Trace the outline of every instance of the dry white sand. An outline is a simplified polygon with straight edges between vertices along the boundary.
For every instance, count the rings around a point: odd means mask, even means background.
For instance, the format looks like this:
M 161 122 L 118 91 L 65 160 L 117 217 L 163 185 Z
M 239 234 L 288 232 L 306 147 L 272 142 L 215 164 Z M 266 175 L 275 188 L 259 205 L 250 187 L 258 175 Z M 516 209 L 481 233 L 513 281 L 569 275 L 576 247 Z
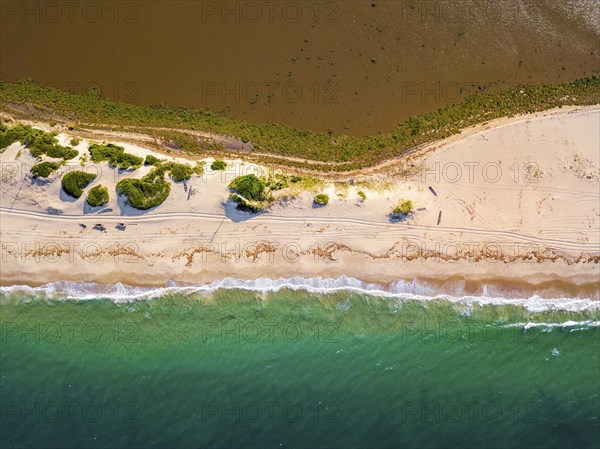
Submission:
M 234 160 L 226 172 L 208 172 L 187 182 L 187 193 L 183 183 L 174 183 L 169 197 L 160 207 L 147 211 L 135 210 L 116 197 L 115 184 L 125 176 L 141 177 L 149 168 L 133 173 L 110 168 L 107 163 L 79 165 L 78 157 L 46 182 L 32 180 L 28 169 L 36 162 L 20 144 L 13 144 L 1 155 L 2 173 L 0 208 L 2 251 L 1 283 L 37 285 L 56 280 L 162 285 L 168 280 L 199 283 L 230 277 L 242 279 L 321 276 L 335 278 L 343 275 L 371 282 L 390 283 L 399 280 L 424 279 L 478 284 L 496 281 L 498 285 L 545 284 L 598 291 L 600 244 L 600 109 L 596 106 L 501 120 L 435 145 L 435 150 L 393 164 L 386 176 L 378 175 L 376 183 L 358 176 L 354 185 L 327 183 L 322 190 L 330 195 L 330 205 L 318 209 L 312 206 L 313 192 L 296 192 L 295 197 L 275 205 L 266 213 L 255 216 L 239 212 L 227 203 L 229 183 L 236 175 L 269 170 Z M 100 183 L 109 187 L 110 204 L 99 211 L 85 205 L 86 193 L 76 201 L 61 193 L 60 180 L 64 171 L 74 169 L 98 173 L 98 177 L 86 190 Z M 419 210 L 403 222 L 391 222 L 389 213 L 401 199 L 411 199 Z M 126 147 L 126 151 L 143 156 L 153 151 L 115 140 L 110 141 Z M 90 141 L 83 139 L 77 149 L 85 155 Z M 106 226 L 106 233 L 91 229 L 96 222 Z M 71 136 L 60 134 L 61 143 L 66 145 Z M 125 231 L 115 228 L 121 221 L 127 224 Z M 359 189 L 368 196 L 364 202 L 358 196 Z

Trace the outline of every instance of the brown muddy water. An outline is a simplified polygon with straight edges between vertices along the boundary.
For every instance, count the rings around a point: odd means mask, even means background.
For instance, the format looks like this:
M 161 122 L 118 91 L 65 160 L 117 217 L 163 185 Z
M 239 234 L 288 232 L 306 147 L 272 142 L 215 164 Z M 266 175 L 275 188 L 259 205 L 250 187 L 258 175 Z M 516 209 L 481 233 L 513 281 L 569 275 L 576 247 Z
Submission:
M 104 96 L 127 102 L 208 108 L 237 118 L 280 123 L 315 130 L 361 135 L 387 131 L 409 115 L 430 111 L 474 92 L 478 85 L 501 87 L 522 83 L 555 83 L 599 73 L 599 39 L 600 15 L 596 0 L 420 1 L 173 1 L 0 1 L 0 79 L 11 82 L 28 76 L 40 83 L 83 94 L 96 85 Z

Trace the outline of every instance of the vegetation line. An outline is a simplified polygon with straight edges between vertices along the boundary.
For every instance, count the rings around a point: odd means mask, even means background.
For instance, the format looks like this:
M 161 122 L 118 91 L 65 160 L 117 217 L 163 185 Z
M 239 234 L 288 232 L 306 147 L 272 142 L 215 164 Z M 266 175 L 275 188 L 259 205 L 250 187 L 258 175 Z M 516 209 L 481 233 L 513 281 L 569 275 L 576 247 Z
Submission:
M 63 121 L 74 129 L 91 124 L 98 123 L 117 129 L 150 127 L 167 129 L 151 131 L 168 149 L 179 149 L 192 156 L 223 156 L 226 151 L 228 157 L 234 156 L 265 164 L 281 164 L 281 157 L 289 158 L 287 166 L 325 172 L 344 172 L 369 167 L 404 154 L 415 147 L 446 138 L 472 126 L 498 118 L 537 112 L 560 107 L 600 104 L 600 77 L 592 76 L 566 84 L 533 86 L 526 85 L 494 92 L 481 92 L 459 102 L 447 105 L 435 111 L 408 118 L 390 132 L 362 137 L 354 137 L 341 134 L 313 132 L 271 123 L 258 123 L 233 119 L 204 110 L 158 106 L 152 107 L 121 103 L 99 97 L 93 91 L 86 95 L 77 95 L 39 85 L 28 79 L 15 83 L 0 82 L 0 109 L 17 111 L 30 119 L 43 118 Z M 215 135 L 215 140 L 201 135 L 201 133 Z

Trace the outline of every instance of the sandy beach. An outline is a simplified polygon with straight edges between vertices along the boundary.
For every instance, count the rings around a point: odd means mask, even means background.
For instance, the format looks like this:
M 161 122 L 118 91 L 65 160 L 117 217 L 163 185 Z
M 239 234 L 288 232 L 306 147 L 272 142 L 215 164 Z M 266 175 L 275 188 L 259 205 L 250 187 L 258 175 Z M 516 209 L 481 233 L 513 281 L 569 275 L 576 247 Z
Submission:
M 598 298 L 600 247 L 600 107 L 572 108 L 496 121 L 465 132 L 402 159 L 387 162 L 384 169 L 369 169 L 344 181 L 327 181 L 314 191 L 291 188 L 280 191 L 274 206 L 257 216 L 237 211 L 228 198 L 228 184 L 238 175 L 251 173 L 266 174 L 272 169 L 229 159 L 227 171 L 215 172 L 208 168 L 203 176 L 194 176 L 186 183 L 173 183 L 169 198 L 160 206 L 145 212 L 131 208 L 115 195 L 115 184 L 124 177 L 140 177 L 151 170 L 147 166 L 134 173 L 110 168 L 107 163 L 81 165 L 77 157 L 46 181 L 32 180 L 29 170 L 36 160 L 17 142 L 1 154 L 2 174 L 0 209 L 2 252 L 2 285 L 39 285 L 56 280 L 154 286 L 164 286 L 167 280 L 185 283 L 205 283 L 223 279 L 350 277 L 367 282 L 428 286 L 448 292 L 480 293 L 483 285 L 504 293 L 519 295 L 526 291 L 553 296 L 567 294 Z M 75 169 L 99 174 L 89 188 L 99 184 L 109 187 L 110 203 L 99 211 L 86 205 L 84 195 L 76 201 L 61 192 L 60 180 L 64 172 Z M 127 152 L 142 156 L 157 153 L 113 132 L 107 141 L 124 146 Z M 390 220 L 390 212 L 401 199 L 412 199 L 416 211 L 404 221 Z M 315 193 L 328 193 L 332 201 L 325 207 L 312 206 Z M 76 148 L 84 156 L 90 143 L 104 140 L 101 135 L 96 139 L 83 138 Z M 60 144 L 66 145 L 77 132 L 59 133 Z M 105 231 L 93 230 L 95 224 L 103 224 Z M 188 159 L 176 157 L 179 162 L 196 163 Z M 49 126 L 39 123 L 35 126 L 49 130 Z

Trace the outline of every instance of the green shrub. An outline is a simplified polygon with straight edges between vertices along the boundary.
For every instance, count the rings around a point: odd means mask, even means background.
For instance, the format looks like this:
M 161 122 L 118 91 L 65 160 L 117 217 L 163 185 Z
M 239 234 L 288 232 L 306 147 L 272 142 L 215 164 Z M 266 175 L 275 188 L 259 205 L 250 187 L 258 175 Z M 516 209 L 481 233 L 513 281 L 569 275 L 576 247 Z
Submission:
M 360 200 L 364 202 L 366 199 L 367 198 L 365 193 L 362 191 L 358 191 L 357 194 L 359 196 Z
M 88 194 L 87 202 L 90 206 L 95 207 L 101 206 L 109 202 L 109 195 L 107 187 L 101 185 L 97 185 L 90 190 Z
M 296 183 L 302 181 L 302 177 L 296 175 L 292 175 L 294 176 L 291 176 L 290 180 L 292 183 Z
M 257 213 L 263 210 L 262 206 L 259 202 L 249 201 L 237 194 L 233 193 L 229 197 L 237 204 L 236 208 L 239 210 L 252 213 Z
M 210 167 L 211 167 L 211 169 L 215 171 L 220 170 L 225 170 L 227 167 L 227 163 L 221 160 L 216 160 L 214 161 L 213 161 Z
M 414 210 L 414 206 L 412 201 L 410 200 L 404 200 L 398 204 L 393 210 L 393 215 L 406 215 L 410 213 Z
M 96 178 L 95 174 L 86 173 L 82 171 L 72 171 L 63 176 L 61 184 L 63 189 L 66 193 L 72 197 L 76 198 L 80 198 L 83 192 L 83 189 L 88 185 Z
M 144 161 L 144 159 L 140 157 L 127 153 L 125 153 L 124 148 L 113 144 L 102 145 L 94 144 L 89 147 L 89 153 L 90 151 L 92 161 L 97 163 L 104 161 L 108 161 L 111 166 L 120 168 L 121 169 L 136 169 L 140 167 Z
M 78 151 L 69 147 L 63 147 L 58 145 L 48 149 L 46 155 L 53 158 L 61 158 L 65 160 L 73 159 L 75 157 L 79 154 Z
M 142 178 L 147 182 L 161 181 L 165 182 L 164 177 L 169 168 L 168 164 L 160 164 L 153 169 L 146 175 Z
M 161 163 L 162 161 L 154 156 L 149 154 L 150 155 L 147 155 L 144 161 L 144 165 L 153 165 L 155 166 Z
M 314 203 L 318 205 L 327 205 L 329 201 L 329 195 L 325 194 L 319 194 L 314 197 Z
M 52 133 L 48 133 L 42 130 L 35 129 L 27 125 L 17 125 L 8 131 L 8 133 L 13 133 L 14 139 L 20 141 L 24 146 L 30 150 L 31 154 L 35 157 L 40 157 L 58 145 L 58 141 Z
M 253 201 L 262 201 L 265 199 L 264 190 L 266 186 L 264 182 L 260 180 L 257 176 L 253 174 L 236 177 L 229 185 L 229 188 L 235 190 L 239 194 L 243 196 L 248 200 Z
M 70 141 L 70 145 L 74 147 L 78 145 L 79 145 L 80 141 L 78 138 L 72 138 Z
M 127 178 L 120 181 L 116 186 L 119 193 L 127 197 L 127 202 L 133 207 L 137 209 L 146 210 L 161 204 L 168 198 L 171 187 L 170 183 L 164 181 L 164 174 L 165 170 L 162 166 L 153 170 L 147 175 L 140 179 Z
M 205 161 L 198 161 L 195 166 L 194 171 L 198 176 L 202 176 L 204 174 L 204 170 L 206 163 Z
M 46 178 L 53 172 L 57 170 L 60 166 L 60 164 L 56 162 L 42 162 L 33 166 L 30 171 L 33 175 L 33 178 L 41 177 Z
M 287 178 L 287 176 L 279 174 L 277 174 L 273 177 L 269 177 L 267 181 L 265 182 L 266 186 L 267 187 L 272 191 L 276 191 L 281 190 L 288 187 Z
M 33 157 L 40 157 L 45 154 L 54 158 L 71 159 L 77 156 L 78 152 L 68 147 L 63 147 L 59 145 L 55 135 L 45 131 L 33 128 L 27 125 L 18 124 L 10 128 L 6 128 L 0 131 L 0 148 L 5 148 L 15 142 L 20 141 L 25 147 L 29 149 Z
M 9 132 L 8 127 L 7 129 L 6 125 L 2 125 L 2 128 L 0 128 L 0 152 L 2 152 L 9 146 L 13 143 L 17 141 L 18 141 L 18 139 L 14 134 L 14 133 Z
M 151 107 L 115 102 L 97 95 L 78 95 L 48 87 L 43 87 L 29 80 L 12 83 L 0 82 L 0 101 L 5 104 L 24 105 L 31 106 L 32 116 L 38 108 L 61 117 L 74 117 L 82 123 L 97 123 L 116 127 L 129 126 L 149 129 L 153 127 L 173 128 L 174 121 L 180 131 L 151 129 L 152 134 L 166 141 L 172 141 L 194 154 L 224 154 L 224 145 L 209 142 L 186 133 L 186 131 L 198 131 L 235 137 L 252 143 L 254 149 L 262 154 L 245 153 L 244 157 L 253 162 L 285 164 L 289 166 L 319 171 L 347 171 L 374 165 L 384 160 L 396 157 L 419 145 L 451 136 L 468 127 L 497 118 L 529 113 L 570 105 L 594 105 L 600 103 L 600 77 L 592 76 L 564 84 L 550 85 L 546 84 L 522 85 L 500 90 L 490 86 L 479 86 L 478 93 L 401 123 L 389 132 L 361 137 L 313 132 L 273 123 L 254 123 L 234 119 L 205 110 L 196 110 L 163 106 Z M 0 138 L 5 145 L 7 140 Z M 267 155 L 280 156 L 276 158 Z
M 174 181 L 179 182 L 185 180 L 189 180 L 194 172 L 194 169 L 190 166 L 186 164 L 172 163 L 167 164 L 170 171 L 171 177 Z

